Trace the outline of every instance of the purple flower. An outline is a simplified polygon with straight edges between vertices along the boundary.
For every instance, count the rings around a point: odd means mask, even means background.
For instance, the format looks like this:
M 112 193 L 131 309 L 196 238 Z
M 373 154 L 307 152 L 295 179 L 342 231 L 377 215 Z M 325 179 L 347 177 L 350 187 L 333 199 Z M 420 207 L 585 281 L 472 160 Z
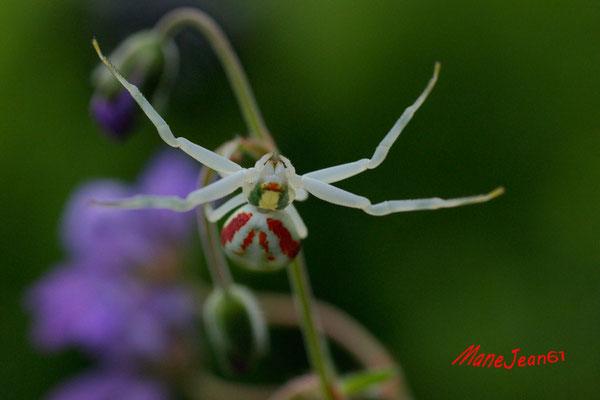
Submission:
M 137 186 L 129 187 L 120 182 L 107 180 L 89 182 L 77 189 L 69 201 L 63 216 L 61 233 L 63 245 L 72 255 L 99 258 L 102 262 L 91 264 L 95 266 L 120 267 L 142 265 L 147 265 L 153 260 L 164 258 L 168 259 L 189 241 L 190 232 L 194 225 L 194 212 L 182 213 L 169 210 L 126 210 L 90 205 L 91 200 L 111 200 L 120 199 L 138 194 L 152 194 L 185 196 L 196 188 L 198 172 L 194 165 L 184 156 L 170 149 L 161 153 L 151 161 L 149 167 L 140 175 Z M 110 258 L 118 261 L 107 262 Z
M 175 195 L 181 197 L 185 197 L 191 192 L 199 187 L 199 171 L 196 163 L 191 163 L 189 158 L 176 151 L 165 151 L 154 158 L 145 171 L 138 179 L 138 186 L 139 194 L 168 195 Z M 191 227 L 195 226 L 194 211 L 184 213 L 168 210 L 145 210 L 142 218 L 145 225 L 145 231 L 155 239 L 161 241 L 166 239 L 179 241 L 188 236 Z M 160 230 L 155 228 L 159 226 Z
M 34 340 L 40 347 L 51 350 L 60 349 L 71 344 L 76 344 L 98 350 L 115 338 L 123 322 L 124 308 L 131 309 L 129 292 L 123 282 L 113 279 L 92 275 L 86 270 L 71 266 L 55 269 L 29 291 L 26 302 L 28 308 L 34 316 L 34 323 L 32 331 Z
M 61 227 L 61 235 L 64 248 L 70 252 L 72 256 L 81 257 L 97 254 L 101 261 L 100 265 L 105 264 L 108 259 L 113 260 L 107 265 L 121 267 L 116 260 L 133 261 L 145 257 L 153 244 L 149 243 L 140 226 L 143 222 L 143 210 L 120 210 L 112 208 L 96 206 L 90 204 L 92 200 L 112 200 L 135 195 L 135 188 L 130 188 L 123 184 L 115 181 L 104 180 L 86 183 L 76 190 L 69 201 L 63 216 Z
M 133 277 L 100 274 L 84 269 L 85 265 L 77 264 L 56 269 L 30 290 L 27 299 L 27 306 L 34 316 L 33 335 L 34 342 L 40 347 L 47 350 L 58 350 L 72 345 L 77 346 L 102 359 L 112 362 L 124 362 L 139 360 L 158 361 L 169 353 L 174 341 L 173 332 L 183 333 L 189 331 L 193 318 L 193 302 L 190 294 L 183 287 L 176 285 L 151 286 Z
M 189 334 L 194 321 L 193 294 L 183 284 L 181 271 L 186 258 L 187 245 L 193 232 L 194 214 L 160 210 L 121 210 L 91 205 L 89 200 L 118 199 L 140 193 L 147 193 L 184 196 L 197 186 L 197 171 L 183 155 L 170 150 L 158 155 L 140 176 L 137 185 L 129 186 L 119 182 L 106 180 L 87 183 L 77 190 L 68 203 L 63 219 L 61 240 L 69 255 L 67 261 L 51 271 L 31 288 L 26 295 L 26 305 L 33 317 L 32 338 L 41 349 L 57 350 L 72 346 L 80 348 L 103 361 L 115 364 L 147 361 L 164 363 L 178 345 L 177 341 Z
M 47 397 L 48 400 L 168 400 L 170 397 L 165 387 L 159 383 L 152 380 L 127 374 L 110 371 L 97 371 L 99 372 L 86 373 L 64 383 L 50 393 Z
M 97 123 L 102 129 L 108 133 L 111 138 L 118 140 L 123 140 L 132 129 L 134 125 L 137 109 L 137 105 L 127 90 L 123 89 L 111 99 L 98 93 L 91 98 L 90 106 L 92 114 Z

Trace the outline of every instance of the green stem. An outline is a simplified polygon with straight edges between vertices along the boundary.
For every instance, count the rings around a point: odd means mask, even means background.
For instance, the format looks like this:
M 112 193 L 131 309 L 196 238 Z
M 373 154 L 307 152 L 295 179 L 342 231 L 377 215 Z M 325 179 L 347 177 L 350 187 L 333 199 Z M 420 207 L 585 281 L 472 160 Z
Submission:
M 203 210 L 200 206 L 196 213 L 198 229 L 204 254 L 207 262 L 208 270 L 214 285 L 226 291 L 229 289 L 233 281 L 226 261 L 223 254 L 220 249 L 219 237 L 216 225 L 207 219 Z M 213 171 L 204 167 L 200 176 L 200 187 L 206 186 L 212 181 Z
M 179 8 L 165 15 L 156 25 L 155 29 L 164 41 L 169 40 L 181 29 L 188 26 L 196 29 L 204 35 L 221 61 L 234 92 L 251 135 L 262 141 L 270 151 L 278 151 L 275 143 L 267 129 L 241 64 L 233 48 L 220 28 L 210 16 L 194 8 Z M 297 305 L 301 315 L 302 329 L 312 368 L 318 374 L 325 400 L 336 400 L 340 398 L 335 386 L 335 371 L 324 338 L 318 329 L 313 306 L 311 293 L 303 257 L 301 253 L 290 265 L 289 274 Z M 219 247 L 215 239 L 215 227 L 202 216 L 200 221 L 201 235 L 214 281 L 225 288 L 232 282 L 225 261 L 221 263 L 222 253 L 213 250 Z M 210 174 L 206 173 L 205 185 Z M 224 268 L 219 264 L 225 264 Z
M 329 352 L 323 336 L 317 326 L 317 321 L 315 317 L 312 296 L 306 270 L 304 259 L 302 253 L 288 266 L 289 277 L 296 301 L 296 305 L 299 310 L 301 317 L 301 323 L 305 344 L 308 350 L 309 358 L 312 368 L 319 377 L 324 398 L 328 400 L 333 400 L 339 398 L 335 391 L 334 382 L 334 372 Z
M 267 129 L 244 71 L 238 57 L 222 30 L 210 16 L 199 10 L 192 8 L 179 8 L 167 14 L 157 22 L 155 29 L 165 40 L 169 40 L 180 30 L 185 27 L 193 27 L 203 34 L 217 55 L 223 66 L 234 92 L 249 130 L 251 134 L 266 141 L 275 148 L 273 140 Z
M 356 320 L 346 313 L 333 305 L 315 299 L 312 306 L 321 319 L 323 333 L 355 359 L 359 364 L 368 369 L 394 368 L 397 372 L 395 378 L 382 387 L 381 398 L 389 400 L 412 400 L 408 384 L 400 366 L 382 344 L 364 327 Z M 300 325 L 299 316 L 294 313 L 294 300 L 291 296 L 281 293 L 271 293 L 259 292 L 257 296 L 270 326 L 285 327 L 295 327 Z M 280 399 L 278 397 L 273 397 L 268 400 Z

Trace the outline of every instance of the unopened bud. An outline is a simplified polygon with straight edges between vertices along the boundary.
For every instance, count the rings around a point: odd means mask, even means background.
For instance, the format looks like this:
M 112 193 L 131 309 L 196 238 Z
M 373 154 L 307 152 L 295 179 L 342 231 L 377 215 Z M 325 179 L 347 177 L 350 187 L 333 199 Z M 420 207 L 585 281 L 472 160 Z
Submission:
M 251 370 L 258 359 L 268 351 L 268 333 L 267 326 L 256 299 L 249 289 L 238 285 L 232 285 L 228 290 L 216 289 L 210 294 L 204 305 L 203 319 L 207 337 L 219 365 L 224 372 L 233 375 L 243 374 Z
M 131 36 L 119 45 L 117 49 L 108 57 L 118 70 L 126 79 L 135 85 L 151 99 L 154 106 L 159 108 L 164 107 L 178 67 L 178 55 L 176 47 L 173 42 L 164 42 L 158 34 L 153 31 L 141 31 Z M 98 124 L 114 139 L 123 139 L 132 130 L 137 112 L 138 107 L 129 93 L 104 66 L 100 65 L 92 72 L 92 83 L 95 89 L 90 105 L 93 116 Z

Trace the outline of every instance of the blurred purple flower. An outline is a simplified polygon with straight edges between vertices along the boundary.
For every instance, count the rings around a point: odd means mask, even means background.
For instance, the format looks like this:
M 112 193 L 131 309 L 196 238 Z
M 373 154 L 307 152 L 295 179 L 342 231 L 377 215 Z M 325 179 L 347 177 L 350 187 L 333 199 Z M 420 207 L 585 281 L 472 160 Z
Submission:
M 123 268 L 147 265 L 158 258 L 168 258 L 188 241 L 190 232 L 194 223 L 193 212 L 181 213 L 168 210 L 124 210 L 90 205 L 90 200 L 111 200 L 120 199 L 138 194 L 152 194 L 185 196 L 197 187 L 198 170 L 188 159 L 172 150 L 168 150 L 161 153 L 153 159 L 138 179 L 138 184 L 133 187 L 111 180 L 94 181 L 83 185 L 71 196 L 63 216 L 61 232 L 63 245 L 73 256 L 99 258 L 100 262 L 90 264 L 94 266 L 114 266 Z
M 90 104 L 91 112 L 97 124 L 115 140 L 123 140 L 132 129 L 134 125 L 137 109 L 137 105 L 129 93 L 123 88 L 115 97 L 110 99 L 100 94 L 95 94 L 92 98 Z
M 92 199 L 117 199 L 140 193 L 166 194 L 184 196 L 196 187 L 197 172 L 184 156 L 170 150 L 158 155 L 140 177 L 137 185 L 130 187 L 118 182 L 106 180 L 87 183 L 75 192 L 68 204 L 63 218 L 62 231 L 63 243 L 71 258 L 49 273 L 32 287 L 26 295 L 26 306 L 33 316 L 32 337 L 38 346 L 47 350 L 58 350 L 69 346 L 80 347 L 101 360 L 115 363 L 143 361 L 165 361 L 179 338 L 188 334 L 193 323 L 193 295 L 182 283 L 180 271 L 192 231 L 194 217 L 193 213 L 178 213 L 166 210 L 120 210 L 93 206 L 88 202 Z
M 155 157 L 138 180 L 138 194 L 169 195 L 176 195 L 180 197 L 186 197 L 189 193 L 198 188 L 199 171 L 196 163 L 192 163 L 189 158 L 176 151 L 170 150 L 162 153 Z M 147 234 L 152 236 L 152 240 L 159 241 L 167 240 L 182 241 L 189 235 L 190 230 L 195 224 L 194 212 L 181 213 L 169 210 L 145 210 L 142 219 Z
M 152 248 L 152 243 L 149 243 L 141 228 L 144 211 L 138 210 L 130 211 L 90 205 L 90 200 L 111 200 L 133 196 L 136 188 L 130 188 L 123 184 L 115 181 L 104 180 L 89 182 L 77 189 L 71 197 L 64 213 L 61 228 L 63 247 L 74 256 L 80 258 L 97 254 L 100 261 L 97 266 L 105 265 L 110 258 L 110 266 L 120 267 L 118 260 L 129 262 L 143 258 Z
M 168 400 L 170 397 L 165 387 L 159 383 L 151 380 L 121 373 L 99 371 L 99 372 L 86 373 L 64 383 L 50 393 L 47 400 Z
M 32 288 L 28 295 L 27 304 L 34 316 L 33 337 L 36 344 L 45 350 L 57 350 L 71 345 L 75 345 L 104 360 L 121 363 L 136 360 L 158 361 L 163 357 L 167 356 L 172 345 L 174 332 L 184 333 L 189 329 L 193 318 L 192 297 L 179 285 L 149 286 L 131 276 L 119 276 L 98 274 L 85 269 L 77 264 L 54 270 L 40 282 Z

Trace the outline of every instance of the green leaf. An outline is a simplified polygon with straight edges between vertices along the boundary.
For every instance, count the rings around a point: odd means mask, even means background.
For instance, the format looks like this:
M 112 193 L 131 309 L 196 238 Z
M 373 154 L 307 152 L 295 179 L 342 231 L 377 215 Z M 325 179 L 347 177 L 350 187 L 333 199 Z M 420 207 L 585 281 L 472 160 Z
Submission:
M 344 394 L 349 395 L 354 395 L 359 394 L 376 385 L 384 383 L 397 375 L 397 370 L 393 367 L 386 367 L 388 368 L 375 369 L 363 371 L 347 375 L 340 380 L 340 385 Z

